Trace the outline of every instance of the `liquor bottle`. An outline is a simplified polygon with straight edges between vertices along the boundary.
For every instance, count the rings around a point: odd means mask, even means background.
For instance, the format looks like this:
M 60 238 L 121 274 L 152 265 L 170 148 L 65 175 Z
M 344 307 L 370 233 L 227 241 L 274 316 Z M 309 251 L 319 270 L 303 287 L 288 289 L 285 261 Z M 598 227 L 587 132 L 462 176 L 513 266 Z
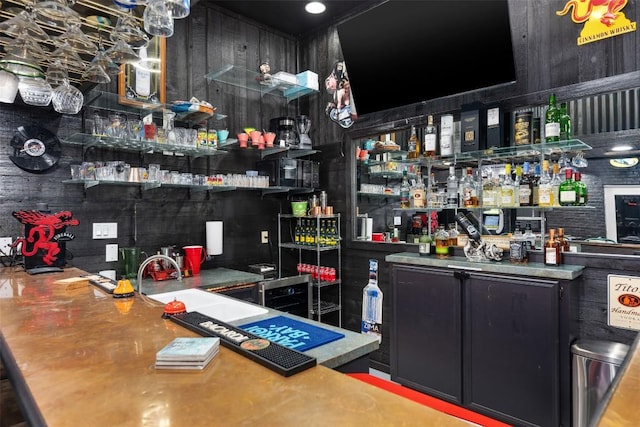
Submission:
M 533 206 L 533 192 L 532 188 L 533 184 L 530 173 L 530 166 L 529 162 L 524 162 L 522 166 L 522 177 L 519 184 L 518 189 L 518 198 L 520 206 Z
M 516 201 L 516 205 L 519 206 L 519 189 L 522 179 L 522 166 L 518 164 L 518 165 L 515 166 L 515 175 L 513 179 L 514 181 L 514 186 Z
M 557 266 L 561 265 L 561 255 L 560 246 L 555 236 L 555 229 L 549 229 L 549 238 L 544 246 L 544 264 L 548 265 Z
M 568 240 L 565 239 L 564 232 L 564 228 L 558 228 L 557 233 L 557 240 L 560 246 L 561 253 L 562 252 L 570 252 L 570 246 Z
M 452 114 L 443 114 L 440 119 L 440 151 L 441 155 L 445 156 L 449 153 L 448 155 L 452 155 L 456 148 L 454 144 L 454 132 L 455 134 L 453 116 Z M 442 154 L 443 149 L 445 154 Z
M 432 158 L 436 156 L 437 131 L 434 125 L 433 116 L 428 114 L 427 125 L 424 131 L 424 143 L 423 156 L 427 158 Z M 441 150 L 441 155 L 452 155 L 452 144 L 451 146 L 451 152 L 448 154 L 442 154 Z M 442 151 L 442 145 L 441 148 Z
M 449 166 L 449 175 L 447 179 L 447 208 L 455 208 L 459 206 L 458 187 L 458 180 L 455 173 L 455 166 Z
M 549 163 L 548 159 L 543 161 L 541 176 L 540 174 L 538 197 L 538 206 L 543 207 L 549 207 L 553 206 L 553 198 L 551 177 L 549 173 Z
M 531 178 L 532 182 L 532 192 L 533 206 L 537 206 L 539 203 L 539 183 L 541 171 L 541 167 L 539 163 L 535 162 L 533 169 L 533 174 Z
M 574 183 L 576 187 L 576 196 L 577 200 L 576 205 L 581 206 L 585 206 L 588 201 L 588 193 L 586 184 L 581 180 L 581 172 L 577 171 L 574 174 Z
M 514 263 L 526 263 L 528 260 L 528 255 L 527 244 L 521 229 L 520 223 L 516 222 L 515 228 L 512 234 L 509 245 L 510 255 L 510 261 Z
M 151 92 L 151 74 L 150 70 L 145 67 L 141 66 L 135 66 L 135 91 L 138 97 L 143 98 L 148 98 Z M 138 52 L 139 58 L 144 62 L 147 58 L 147 47 L 141 47 Z
M 560 206 L 572 206 L 576 205 L 577 200 L 577 196 L 576 187 L 574 182 L 572 178 L 573 176 L 573 170 L 570 168 L 565 168 L 565 179 L 560 185 L 559 190 Z
M 440 208 L 443 206 L 438 199 L 438 184 L 435 177 L 435 173 L 433 171 L 430 175 L 427 187 L 427 207 L 432 208 Z
M 567 111 L 567 106 L 566 102 L 562 102 L 559 109 L 560 113 L 559 122 L 560 127 L 559 130 L 559 140 L 569 140 L 572 138 L 571 123 L 571 117 Z
M 380 344 L 382 337 L 382 316 L 383 294 L 378 285 L 378 261 L 374 259 L 369 259 L 369 277 L 367 285 L 363 289 L 362 321 L 361 328 L 361 333 L 375 336 Z
M 478 193 L 477 186 L 476 182 L 473 177 L 473 171 L 471 167 L 466 167 L 466 174 L 461 178 L 459 186 L 460 199 L 461 199 L 460 203 L 461 207 L 470 208 L 474 207 L 478 207 Z
M 443 225 L 439 225 L 437 230 L 434 235 L 435 245 L 435 251 L 436 257 L 445 258 L 449 256 L 449 235 L 445 229 Z
M 560 206 L 559 199 L 560 201 L 559 194 L 559 189 L 562 182 L 562 178 L 560 178 L 559 171 L 559 166 L 557 162 L 554 162 L 552 169 L 553 171 L 551 183 L 553 202 L 553 206 Z
M 536 248 L 536 237 L 532 230 L 531 224 L 527 223 L 525 226 L 525 230 L 523 236 L 527 242 L 528 243 L 528 247 L 531 251 L 532 250 Z
M 296 244 L 300 244 L 301 242 L 302 228 L 301 219 L 298 219 L 296 223 L 294 234 L 294 243 Z
M 545 142 L 554 142 L 559 141 L 560 137 L 560 111 L 556 104 L 556 98 L 555 94 L 550 94 L 549 101 L 547 109 L 545 113 Z
M 414 208 L 423 208 L 427 207 L 426 202 L 426 188 L 423 180 L 421 174 L 419 166 L 416 171 L 416 179 L 414 184 L 410 190 L 411 194 L 410 197 L 412 204 Z
M 517 207 L 516 201 L 517 202 L 515 191 L 515 187 L 514 182 L 511 177 L 511 164 L 507 163 L 505 166 L 505 174 L 503 179 L 500 185 L 500 207 Z
M 432 240 L 428 233 L 428 229 L 426 226 L 422 228 L 421 234 L 419 238 L 419 254 L 422 256 L 430 255 L 431 253 Z
M 447 232 L 449 236 L 449 246 L 452 247 L 457 247 L 458 245 L 458 239 L 459 233 L 457 229 L 456 228 L 456 224 L 454 223 L 449 223 Z
M 407 209 L 411 207 L 410 196 L 410 187 L 407 176 L 407 172 L 405 169 L 403 172 L 402 180 L 400 188 L 400 208 Z
M 414 125 L 411 125 L 411 131 L 410 136 L 408 142 L 408 148 L 407 159 L 415 159 L 420 158 L 420 143 L 416 133 L 416 129 Z
M 483 177 L 482 183 L 482 207 L 486 208 L 497 207 L 498 205 L 498 194 L 496 182 L 491 169 L 486 169 L 487 173 L 486 177 Z

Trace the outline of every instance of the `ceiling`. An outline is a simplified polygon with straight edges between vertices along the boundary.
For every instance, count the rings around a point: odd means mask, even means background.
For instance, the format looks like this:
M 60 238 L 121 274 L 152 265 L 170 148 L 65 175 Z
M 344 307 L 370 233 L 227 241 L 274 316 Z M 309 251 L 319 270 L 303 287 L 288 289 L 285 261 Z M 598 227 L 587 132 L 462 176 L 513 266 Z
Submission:
M 299 0 L 277 1 L 268 0 L 264 1 L 254 1 L 234 0 L 228 1 L 206 0 L 199 0 L 208 4 L 213 4 L 229 10 L 266 26 L 284 33 L 295 36 L 300 36 L 315 30 L 329 26 L 344 17 L 364 9 L 373 4 L 379 3 L 379 0 L 323 0 L 328 9 L 321 15 L 311 15 L 305 11 L 304 7 L 308 0 Z

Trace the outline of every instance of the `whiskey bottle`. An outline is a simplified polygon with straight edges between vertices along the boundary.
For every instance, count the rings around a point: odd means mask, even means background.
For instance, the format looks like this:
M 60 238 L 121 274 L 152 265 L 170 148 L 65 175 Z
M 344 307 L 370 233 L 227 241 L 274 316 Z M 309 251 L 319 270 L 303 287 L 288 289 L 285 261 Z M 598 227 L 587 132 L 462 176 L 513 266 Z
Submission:
M 415 159 L 420 158 L 420 144 L 416 132 L 416 128 L 412 124 L 410 136 L 408 142 L 408 150 L 407 159 Z
M 556 98 L 555 94 L 550 94 L 549 101 L 547 109 L 545 113 L 545 142 L 555 142 L 559 141 L 560 137 L 560 111 L 557 107 L 556 102 Z
M 410 193 L 410 187 L 407 176 L 407 172 L 405 169 L 403 172 L 402 180 L 400 188 L 400 208 L 407 209 L 411 208 Z
M 571 118 L 567 111 L 567 105 L 565 101 L 560 104 L 559 114 L 560 112 L 559 123 L 560 126 L 559 131 L 559 140 L 568 140 L 572 138 L 571 125 Z
M 498 194 L 496 181 L 494 177 L 491 169 L 487 168 L 486 170 L 487 175 L 482 179 L 482 207 L 487 208 L 494 207 L 498 207 Z
M 561 263 L 561 256 L 560 245 L 556 239 L 555 234 L 555 229 L 549 229 L 549 238 L 544 246 L 544 264 L 554 266 L 559 266 Z
M 557 240 L 560 246 L 561 253 L 562 252 L 570 252 L 570 246 L 564 235 L 564 228 L 558 228 L 557 233 Z
M 559 202 L 561 206 L 573 206 L 577 204 L 577 193 L 575 184 L 573 180 L 573 170 L 570 168 L 565 168 L 565 180 L 560 184 L 559 191 Z
M 432 158 L 436 156 L 436 152 L 437 132 L 436 128 L 433 123 L 433 116 L 428 114 L 427 125 L 424 131 L 424 145 L 423 156 L 427 158 Z M 441 144 L 441 155 L 449 155 L 453 154 L 453 148 L 451 143 L 450 146 L 450 152 L 447 154 L 443 154 L 442 150 L 443 148 Z
M 421 174 L 419 166 L 416 171 L 416 177 L 415 184 L 410 188 L 412 206 L 415 208 L 423 208 L 427 207 L 426 202 L 426 188 L 423 181 Z
M 581 172 L 577 171 L 574 174 L 574 182 L 576 189 L 576 205 L 581 206 L 585 206 L 588 201 L 588 193 L 586 184 L 581 180 Z

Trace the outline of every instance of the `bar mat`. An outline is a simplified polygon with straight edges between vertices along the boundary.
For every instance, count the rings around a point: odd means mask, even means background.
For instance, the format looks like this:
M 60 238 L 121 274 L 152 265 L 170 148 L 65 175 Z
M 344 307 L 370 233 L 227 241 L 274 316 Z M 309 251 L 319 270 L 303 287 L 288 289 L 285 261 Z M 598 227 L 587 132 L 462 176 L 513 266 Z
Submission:
M 262 320 L 239 326 L 241 329 L 286 347 L 300 351 L 305 351 L 328 343 L 339 339 L 344 338 L 344 334 L 336 332 L 282 316 L 279 316 Z

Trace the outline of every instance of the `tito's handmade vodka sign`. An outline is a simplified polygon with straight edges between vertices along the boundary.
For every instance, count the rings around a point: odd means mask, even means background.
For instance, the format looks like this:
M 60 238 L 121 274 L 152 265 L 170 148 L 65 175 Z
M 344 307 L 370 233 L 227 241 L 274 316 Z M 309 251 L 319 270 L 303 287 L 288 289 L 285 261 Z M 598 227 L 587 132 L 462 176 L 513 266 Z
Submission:
M 616 275 L 610 274 L 608 277 L 608 325 L 626 329 L 640 330 L 640 277 Z

